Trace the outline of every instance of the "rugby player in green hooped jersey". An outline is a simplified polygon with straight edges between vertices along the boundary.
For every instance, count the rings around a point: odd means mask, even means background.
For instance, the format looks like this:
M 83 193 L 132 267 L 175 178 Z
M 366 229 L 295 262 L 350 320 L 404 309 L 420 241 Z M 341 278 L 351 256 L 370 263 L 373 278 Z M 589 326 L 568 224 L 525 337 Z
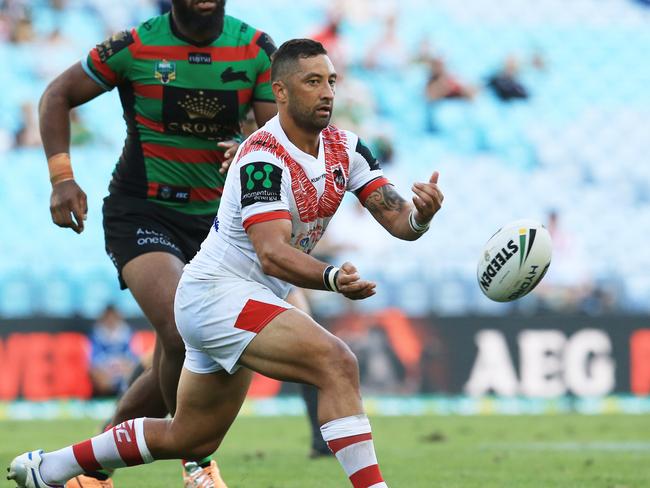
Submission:
M 104 199 L 103 216 L 106 250 L 117 269 L 121 288 L 129 289 L 157 333 L 153 365 L 136 379 L 119 402 L 111 423 L 115 425 L 127 419 L 139 417 L 161 417 L 175 412 L 177 384 L 186 353 L 173 318 L 174 295 L 184 266 L 194 256 L 208 232 L 218 208 L 227 166 L 234 156 L 240 137 L 240 122 L 251 108 L 259 127 L 277 113 L 270 82 L 270 56 L 276 48 L 270 36 L 224 13 L 226 0 L 173 0 L 171 13 L 152 18 L 131 30 L 120 32 L 93 48 L 85 59 L 69 68 L 48 86 L 40 101 L 40 127 L 52 185 L 50 208 L 54 224 L 82 233 L 87 212 L 87 197 L 74 178 L 69 154 L 70 136 L 69 110 L 117 86 L 127 127 L 126 141 L 109 186 L 109 195 Z M 183 475 L 186 486 L 225 487 L 215 462 L 209 458 L 185 463 Z M 77 477 L 74 486 L 112 486 L 110 475 L 97 464 L 84 466 L 88 475 Z M 296 306 L 306 303 L 299 290 L 292 295 Z

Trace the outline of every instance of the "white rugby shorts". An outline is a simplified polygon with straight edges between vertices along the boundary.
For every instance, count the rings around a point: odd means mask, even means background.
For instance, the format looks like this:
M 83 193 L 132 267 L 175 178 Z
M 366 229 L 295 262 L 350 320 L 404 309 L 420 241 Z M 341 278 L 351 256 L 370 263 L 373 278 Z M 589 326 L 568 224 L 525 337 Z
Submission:
M 220 267 L 213 279 L 196 279 L 185 272 L 182 276 L 176 292 L 174 305 L 176 325 L 185 344 L 186 352 L 184 367 L 195 373 L 202 374 L 210 373 L 223 369 L 232 375 L 238 368 L 237 363 L 244 350 L 257 334 L 277 315 L 293 306 L 277 296 L 267 287 L 257 282 L 244 279 Z

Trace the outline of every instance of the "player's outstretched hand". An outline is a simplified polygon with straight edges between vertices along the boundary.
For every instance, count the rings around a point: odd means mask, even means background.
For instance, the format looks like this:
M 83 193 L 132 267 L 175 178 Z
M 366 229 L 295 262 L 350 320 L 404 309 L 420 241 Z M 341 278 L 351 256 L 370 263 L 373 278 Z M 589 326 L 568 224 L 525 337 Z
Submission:
M 413 183 L 412 190 L 415 194 L 413 197 L 413 202 L 416 209 L 415 220 L 420 224 L 425 224 L 430 221 L 441 207 L 444 197 L 438 185 L 439 171 L 434 171 L 428 183 Z
M 217 145 L 225 150 L 224 155 L 224 159 L 219 170 L 219 173 L 224 174 L 226 173 L 233 160 L 237 150 L 240 144 L 236 141 L 232 140 L 233 141 L 227 141 L 219 142 Z
M 78 234 L 84 230 L 84 222 L 87 217 L 87 198 L 85 193 L 73 179 L 60 182 L 53 186 L 50 201 L 50 210 L 52 219 L 55 224 L 61 227 L 73 229 Z
M 375 294 L 376 283 L 365 280 L 361 280 L 359 275 L 355 266 L 348 262 L 346 262 L 341 267 L 337 279 L 337 285 L 340 293 L 352 300 L 358 300 L 367 298 Z

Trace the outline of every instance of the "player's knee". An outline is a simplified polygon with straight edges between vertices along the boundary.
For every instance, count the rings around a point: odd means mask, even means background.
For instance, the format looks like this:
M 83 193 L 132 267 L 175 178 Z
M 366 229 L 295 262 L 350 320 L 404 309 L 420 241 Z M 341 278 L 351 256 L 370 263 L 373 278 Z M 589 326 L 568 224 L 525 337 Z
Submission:
M 162 347 L 165 353 L 169 357 L 184 357 L 185 349 L 183 341 L 173 321 L 170 324 L 166 324 L 164 328 L 158 332 L 158 336 L 161 342 Z
M 337 338 L 331 345 L 325 358 L 323 367 L 327 376 L 331 380 L 338 382 L 343 381 L 358 384 L 359 368 L 357 358 L 347 345 L 341 340 Z
M 195 442 L 195 441 L 188 444 L 184 447 L 182 456 L 184 459 L 195 460 L 200 460 L 212 455 L 217 449 L 221 443 L 222 438 L 216 438 L 200 443 Z

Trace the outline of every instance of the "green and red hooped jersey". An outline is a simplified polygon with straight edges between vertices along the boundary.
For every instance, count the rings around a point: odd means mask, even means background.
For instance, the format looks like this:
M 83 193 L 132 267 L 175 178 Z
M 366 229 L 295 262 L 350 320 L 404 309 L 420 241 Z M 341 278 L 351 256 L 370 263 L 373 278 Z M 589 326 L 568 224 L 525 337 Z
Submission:
M 82 63 L 85 72 L 106 90 L 118 87 L 127 127 L 127 136 L 122 154 L 113 173 L 109 191 L 147 199 L 187 214 L 198 215 L 215 214 L 218 208 L 225 177 L 218 172 L 224 152 L 217 147 L 217 142 L 240 138 L 240 122 L 246 115 L 253 101 L 274 101 L 270 80 L 270 57 L 275 47 L 269 36 L 230 16 L 225 16 L 223 31 L 219 37 L 209 44 L 200 46 L 189 43 L 177 32 L 169 13 L 150 19 L 132 30 L 121 32 L 93 48 Z

